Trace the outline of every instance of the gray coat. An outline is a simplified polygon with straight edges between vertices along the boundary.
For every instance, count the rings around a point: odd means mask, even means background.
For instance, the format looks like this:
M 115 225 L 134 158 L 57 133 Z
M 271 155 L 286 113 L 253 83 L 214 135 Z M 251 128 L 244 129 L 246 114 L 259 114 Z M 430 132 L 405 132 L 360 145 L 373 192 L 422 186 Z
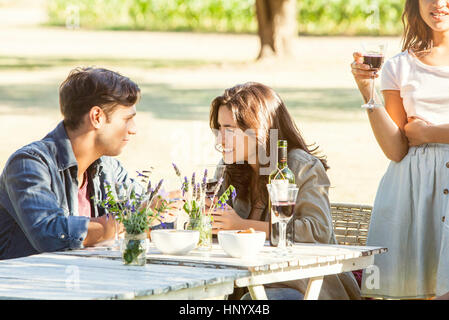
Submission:
M 311 155 L 300 149 L 289 150 L 287 162 L 289 167 L 294 174 L 296 183 L 299 188 L 295 209 L 294 224 L 294 228 L 295 242 L 306 243 L 313 243 L 336 244 L 337 242 L 333 229 L 333 225 L 330 210 L 330 205 L 328 194 L 330 183 L 329 179 L 323 166 L 319 159 Z M 319 299 L 360 299 L 360 290 L 356 281 L 352 273 L 348 272 L 337 275 L 325 276 L 324 279 Z M 249 199 L 242 199 L 236 198 L 231 204 L 234 210 L 243 218 L 247 218 L 251 210 L 251 204 Z M 273 284 L 266 287 L 289 287 L 298 290 L 304 294 L 307 287 L 308 279 Z M 265 208 L 265 220 L 268 221 L 268 208 Z

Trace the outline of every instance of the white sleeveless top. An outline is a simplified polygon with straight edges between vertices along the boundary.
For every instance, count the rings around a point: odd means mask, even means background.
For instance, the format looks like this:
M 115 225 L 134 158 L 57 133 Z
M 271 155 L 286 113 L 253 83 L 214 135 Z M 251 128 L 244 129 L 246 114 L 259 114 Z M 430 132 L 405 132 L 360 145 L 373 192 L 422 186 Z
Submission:
M 387 60 L 382 70 L 381 77 L 381 91 L 386 90 L 399 90 L 407 116 L 410 117 L 414 116 L 435 124 L 440 124 L 449 123 L 449 66 L 431 66 L 423 63 L 412 54 L 405 51 Z

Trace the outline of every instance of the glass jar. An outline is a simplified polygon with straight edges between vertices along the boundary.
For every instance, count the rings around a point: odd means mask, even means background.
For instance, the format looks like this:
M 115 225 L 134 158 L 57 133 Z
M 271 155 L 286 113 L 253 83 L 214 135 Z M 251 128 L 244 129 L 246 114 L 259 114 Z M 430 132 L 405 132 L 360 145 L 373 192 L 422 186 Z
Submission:
M 200 217 L 190 218 L 189 223 L 186 230 L 199 230 L 199 235 L 198 250 L 202 250 L 206 251 L 211 250 L 212 246 L 212 219 L 211 215 L 201 215 Z
M 135 234 L 126 234 L 121 247 L 121 252 L 122 260 L 125 265 L 136 266 L 143 266 L 146 264 L 147 238 L 147 233 Z

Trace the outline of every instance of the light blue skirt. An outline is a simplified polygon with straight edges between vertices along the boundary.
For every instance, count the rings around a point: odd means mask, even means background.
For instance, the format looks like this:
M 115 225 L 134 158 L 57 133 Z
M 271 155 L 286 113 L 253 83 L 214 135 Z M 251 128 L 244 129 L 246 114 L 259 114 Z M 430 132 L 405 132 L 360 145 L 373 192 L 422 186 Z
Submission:
M 449 214 L 448 210 L 449 196 L 449 144 L 429 144 L 416 147 L 411 147 L 408 153 L 400 163 L 391 162 L 379 185 L 373 209 L 367 242 L 367 246 L 380 246 L 388 248 L 388 252 L 375 257 L 374 267 L 365 271 L 362 280 L 362 296 L 369 297 L 380 297 L 394 299 L 418 299 L 441 295 L 449 291 Z

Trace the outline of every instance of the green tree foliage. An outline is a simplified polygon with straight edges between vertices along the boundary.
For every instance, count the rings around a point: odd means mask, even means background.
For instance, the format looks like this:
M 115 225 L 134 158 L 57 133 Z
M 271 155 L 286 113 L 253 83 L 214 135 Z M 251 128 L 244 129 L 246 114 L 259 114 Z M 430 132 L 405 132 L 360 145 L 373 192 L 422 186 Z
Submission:
M 79 23 L 82 28 L 95 29 L 151 30 L 168 31 L 236 32 L 248 32 L 253 33 L 257 31 L 254 0 L 104 0 L 48 0 L 48 7 L 49 25 L 65 26 L 69 15 L 79 11 Z M 299 32 L 303 34 L 324 35 L 358 35 L 362 34 L 381 35 L 396 35 L 401 33 L 402 28 L 401 15 L 405 0 L 298 0 L 298 12 Z M 76 11 L 68 9 L 76 7 Z

